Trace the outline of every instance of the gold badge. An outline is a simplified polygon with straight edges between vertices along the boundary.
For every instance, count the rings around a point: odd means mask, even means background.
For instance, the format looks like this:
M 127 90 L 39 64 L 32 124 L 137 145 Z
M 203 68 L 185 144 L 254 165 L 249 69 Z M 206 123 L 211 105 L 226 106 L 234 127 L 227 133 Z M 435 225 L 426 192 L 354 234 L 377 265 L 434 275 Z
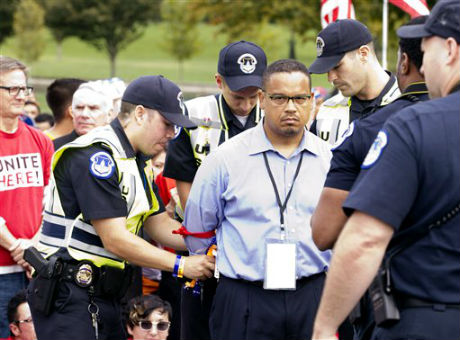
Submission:
M 75 275 L 75 280 L 77 284 L 81 287 L 87 287 L 92 283 L 93 279 L 93 270 L 90 264 L 86 263 L 80 265 L 76 274 Z

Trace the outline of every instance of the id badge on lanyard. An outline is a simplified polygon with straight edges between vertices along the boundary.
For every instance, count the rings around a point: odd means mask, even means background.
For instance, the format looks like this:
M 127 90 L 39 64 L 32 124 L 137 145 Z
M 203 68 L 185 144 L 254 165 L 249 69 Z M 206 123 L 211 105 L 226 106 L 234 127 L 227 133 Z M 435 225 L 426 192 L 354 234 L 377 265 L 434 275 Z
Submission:
M 263 288 L 265 289 L 278 290 L 296 290 L 296 260 L 297 246 L 295 242 L 278 239 L 266 239 L 265 244 L 265 272 Z
M 264 289 L 279 290 L 296 290 L 296 262 L 297 246 L 295 242 L 289 240 L 284 220 L 284 212 L 293 189 L 295 181 L 299 173 L 302 162 L 303 154 L 300 154 L 300 157 L 290 190 L 286 196 L 284 203 L 282 204 L 274 178 L 269 165 L 266 153 L 263 154 L 266 167 L 273 186 L 276 198 L 280 211 L 280 239 L 275 239 L 271 238 L 265 240 L 265 263 Z

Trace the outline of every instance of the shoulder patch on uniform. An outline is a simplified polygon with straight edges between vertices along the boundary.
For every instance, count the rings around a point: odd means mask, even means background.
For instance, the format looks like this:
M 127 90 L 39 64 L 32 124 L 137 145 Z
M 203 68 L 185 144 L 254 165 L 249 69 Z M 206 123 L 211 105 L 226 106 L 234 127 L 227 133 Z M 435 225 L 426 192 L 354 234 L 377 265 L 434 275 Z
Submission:
M 361 166 L 362 169 L 366 169 L 371 167 L 379 158 L 383 150 L 386 146 L 388 142 L 388 136 L 385 130 L 380 130 L 376 138 L 370 148 Z
M 105 179 L 109 178 L 113 175 L 115 168 L 115 163 L 112 157 L 109 153 L 102 151 L 93 154 L 90 158 L 90 165 L 89 169 L 91 174 L 95 177 L 101 179 Z
M 336 149 L 349 137 L 353 134 L 355 125 L 355 122 L 353 121 L 338 140 L 335 142 L 331 149 L 332 151 Z

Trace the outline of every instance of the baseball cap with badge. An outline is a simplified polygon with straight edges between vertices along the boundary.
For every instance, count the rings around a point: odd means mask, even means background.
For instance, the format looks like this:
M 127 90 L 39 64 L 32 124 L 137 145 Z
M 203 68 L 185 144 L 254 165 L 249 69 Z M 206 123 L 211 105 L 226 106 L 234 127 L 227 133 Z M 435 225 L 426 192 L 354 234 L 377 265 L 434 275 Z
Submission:
M 337 65 L 346 53 L 359 48 L 360 46 L 365 45 L 372 41 L 372 36 L 367 27 L 359 21 L 351 19 L 345 19 L 341 20 L 338 20 L 330 24 L 319 33 L 316 41 L 317 51 L 317 57 L 316 59 L 309 68 L 310 73 L 320 74 L 328 72 Z
M 244 88 L 253 86 L 254 87 L 262 88 L 262 76 L 267 65 L 267 61 L 265 53 L 259 46 L 251 42 L 245 41 L 237 41 L 226 46 L 219 52 L 218 68 L 218 72 L 224 79 L 229 88 L 233 91 L 238 91 Z
M 179 126 L 187 128 L 195 128 L 197 125 L 187 118 L 184 114 L 184 106 L 182 93 L 179 87 L 169 80 L 160 75 L 142 76 L 132 81 L 125 90 L 122 97 L 122 101 L 137 105 L 143 105 L 144 107 L 156 110 L 166 119 L 173 124 Z
M 407 26 L 403 26 L 397 30 L 397 35 L 401 38 L 420 38 L 434 36 L 438 36 L 446 39 L 450 37 L 454 38 L 460 44 L 460 1 L 456 0 L 441 0 L 435 4 L 428 18 L 424 24 Z

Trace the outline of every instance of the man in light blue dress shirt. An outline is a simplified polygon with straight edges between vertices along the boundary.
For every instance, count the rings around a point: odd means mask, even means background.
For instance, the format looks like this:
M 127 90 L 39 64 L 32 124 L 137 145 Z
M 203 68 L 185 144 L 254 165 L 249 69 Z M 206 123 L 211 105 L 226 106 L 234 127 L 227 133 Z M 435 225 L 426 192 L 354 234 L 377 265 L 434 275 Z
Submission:
M 216 339 L 291 339 L 310 338 L 313 324 L 331 254 L 319 251 L 311 239 L 310 218 L 317 204 L 330 164 L 331 154 L 326 143 L 305 129 L 311 109 L 312 101 L 310 74 L 304 64 L 294 60 L 279 60 L 270 65 L 264 72 L 263 89 L 259 94 L 260 103 L 265 112 L 263 123 L 236 136 L 223 144 L 206 158 L 196 175 L 186 207 L 184 224 L 188 231 L 197 233 L 215 230 L 218 251 L 217 264 L 220 278 L 210 318 L 211 338 Z M 188 236 L 185 241 L 191 253 L 204 253 L 212 240 Z

